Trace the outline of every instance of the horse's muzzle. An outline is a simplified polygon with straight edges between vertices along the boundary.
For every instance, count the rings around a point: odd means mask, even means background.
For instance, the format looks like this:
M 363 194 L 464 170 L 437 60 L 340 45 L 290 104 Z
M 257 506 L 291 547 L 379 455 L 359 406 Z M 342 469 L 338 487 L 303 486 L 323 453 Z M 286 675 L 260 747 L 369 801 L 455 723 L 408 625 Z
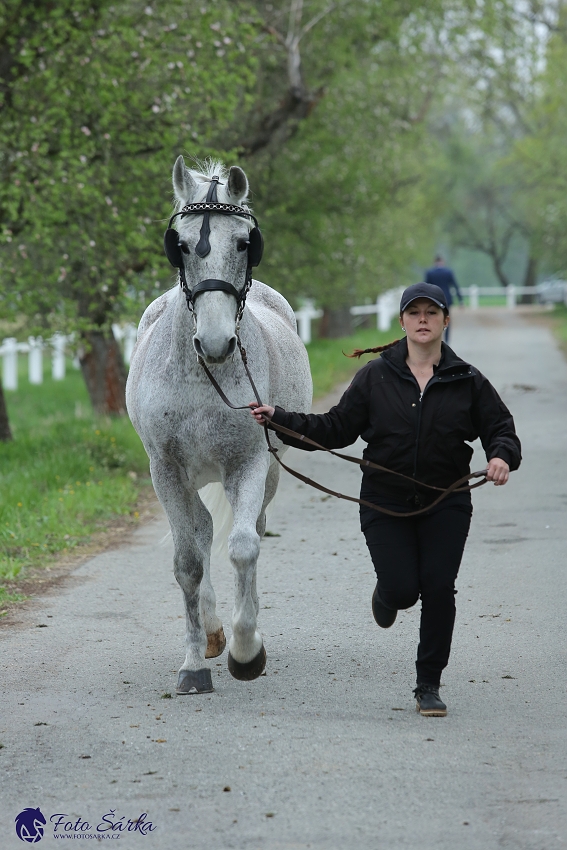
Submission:
M 202 358 L 207 364 L 222 364 L 233 354 L 236 348 L 236 336 L 234 335 L 227 340 L 213 345 L 209 344 L 204 344 L 196 334 L 193 339 L 194 348 L 198 356 Z

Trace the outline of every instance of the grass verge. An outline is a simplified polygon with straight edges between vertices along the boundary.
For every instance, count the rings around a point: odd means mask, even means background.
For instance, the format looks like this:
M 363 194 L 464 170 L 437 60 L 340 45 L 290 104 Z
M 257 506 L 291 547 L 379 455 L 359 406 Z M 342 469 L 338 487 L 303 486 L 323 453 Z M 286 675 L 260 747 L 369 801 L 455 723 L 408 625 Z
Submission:
M 550 318 L 553 331 L 565 356 L 567 356 L 567 305 L 560 304 L 555 306 L 553 311 L 550 315 Z
M 138 504 L 151 490 L 147 456 L 128 418 L 97 418 L 93 416 L 82 375 L 70 368 L 64 381 L 54 382 L 46 369 L 43 385 L 29 385 L 25 371 L 20 374 L 19 390 L 5 393 L 14 440 L 0 445 L 0 616 L 7 611 L 7 604 L 23 600 L 22 588 L 29 588 L 29 577 L 37 568 L 48 567 L 76 552 L 84 550 L 93 536 L 112 529 L 118 517 L 127 518 L 131 524 L 138 520 Z M 365 329 L 342 339 L 313 341 L 308 347 L 316 398 L 325 395 L 338 383 L 347 380 L 369 357 L 363 357 L 360 361 L 347 359 L 342 352 L 379 345 L 396 338 L 395 334 Z
M 30 568 L 49 565 L 62 556 L 86 544 L 94 533 L 104 531 L 117 517 L 126 515 L 136 520 L 136 504 L 141 494 L 149 485 L 148 461 L 140 442 L 128 419 L 94 418 L 81 374 L 70 371 L 64 381 L 54 382 L 47 374 L 42 385 L 32 386 L 23 375 L 19 390 L 6 393 L 14 441 L 0 444 L 1 489 L 0 494 L 0 614 L 7 603 L 22 598 L 14 581 Z

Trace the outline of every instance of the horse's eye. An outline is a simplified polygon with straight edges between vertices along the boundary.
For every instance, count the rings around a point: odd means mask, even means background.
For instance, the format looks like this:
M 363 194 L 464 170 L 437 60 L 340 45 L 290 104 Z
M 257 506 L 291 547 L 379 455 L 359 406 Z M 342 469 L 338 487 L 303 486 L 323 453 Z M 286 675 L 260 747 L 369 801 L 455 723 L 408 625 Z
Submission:
M 239 238 L 237 242 L 237 250 L 240 252 L 247 250 L 250 241 L 244 238 Z
M 189 254 L 190 250 L 188 246 L 185 242 L 179 242 L 179 246 L 181 250 L 184 254 Z

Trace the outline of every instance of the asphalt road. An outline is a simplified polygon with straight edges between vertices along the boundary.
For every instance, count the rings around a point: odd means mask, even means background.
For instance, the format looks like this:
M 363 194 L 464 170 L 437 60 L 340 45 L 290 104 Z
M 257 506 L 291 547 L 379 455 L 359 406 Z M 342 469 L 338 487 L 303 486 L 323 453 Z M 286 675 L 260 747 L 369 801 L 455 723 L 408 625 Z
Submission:
M 359 531 L 356 506 L 325 497 L 287 477 L 282 483 L 268 528 L 275 536 L 264 539 L 259 566 L 260 622 L 268 654 L 267 675 L 246 684 L 230 678 L 225 656 L 212 660 L 215 694 L 175 697 L 176 671 L 183 659 L 182 599 L 171 570 L 172 551 L 163 515 L 136 531 L 128 545 L 98 555 L 77 569 L 59 589 L 24 606 L 0 631 L 2 686 L 0 696 L 0 849 L 22 847 L 13 819 L 26 807 L 39 807 L 47 822 L 42 846 L 50 846 L 59 835 L 81 842 L 114 836 L 120 847 L 274 850 L 386 850 L 548 850 L 567 847 L 567 770 L 565 609 L 567 602 L 565 572 L 567 484 L 567 366 L 546 327 L 528 323 L 522 315 L 495 310 L 456 315 L 452 346 L 489 376 L 514 413 L 524 448 L 524 464 L 505 488 L 484 487 L 474 495 L 474 520 L 460 575 L 454 648 L 441 693 L 450 708 L 448 718 L 423 718 L 415 712 L 412 694 L 419 607 L 401 613 L 393 629 L 381 631 L 371 619 L 372 567 Z M 287 456 L 300 470 L 356 495 L 359 469 L 327 457 L 290 451 Z M 212 571 L 221 613 L 229 633 L 233 578 L 229 568 Z

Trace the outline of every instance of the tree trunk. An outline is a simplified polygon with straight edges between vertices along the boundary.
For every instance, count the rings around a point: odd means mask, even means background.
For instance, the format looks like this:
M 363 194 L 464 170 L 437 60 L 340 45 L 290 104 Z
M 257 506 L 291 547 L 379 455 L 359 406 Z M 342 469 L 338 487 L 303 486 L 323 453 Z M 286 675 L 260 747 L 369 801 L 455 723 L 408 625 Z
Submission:
M 533 257 L 529 255 L 526 267 L 523 284 L 524 287 L 532 287 L 536 285 L 537 279 L 537 260 Z M 534 294 L 524 294 L 519 298 L 519 303 L 524 304 L 532 304 L 536 301 Z
M 0 441 L 6 442 L 12 440 L 12 435 L 9 423 L 8 415 L 2 383 L 0 380 Z
M 500 259 L 493 254 L 492 255 L 493 267 L 496 275 L 498 278 L 501 284 L 505 289 L 510 283 L 510 282 L 506 274 L 504 273 Z
M 94 410 L 98 414 L 114 414 L 121 415 L 126 412 L 125 396 L 126 372 L 122 354 L 112 332 L 91 331 L 81 334 L 85 349 L 80 357 L 81 369 Z
M 353 332 L 353 323 L 349 306 L 343 305 L 338 307 L 332 308 L 325 307 L 319 330 L 319 336 L 326 338 L 338 338 L 351 335 Z

